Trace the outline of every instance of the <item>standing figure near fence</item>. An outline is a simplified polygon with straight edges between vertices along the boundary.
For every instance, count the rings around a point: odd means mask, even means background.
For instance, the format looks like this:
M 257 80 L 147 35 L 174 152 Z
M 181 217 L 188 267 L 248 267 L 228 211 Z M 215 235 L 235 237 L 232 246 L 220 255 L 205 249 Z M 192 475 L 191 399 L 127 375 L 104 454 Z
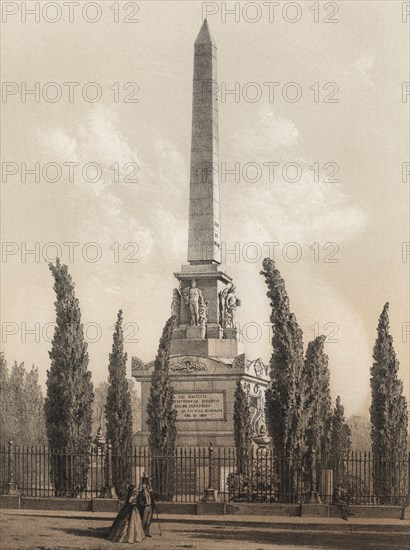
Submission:
M 129 485 L 127 494 L 124 506 L 120 510 L 112 525 L 109 530 L 108 539 L 113 542 L 130 543 L 142 542 L 145 538 L 144 530 L 139 512 L 137 508 L 137 494 L 134 485 Z
M 138 494 L 137 499 L 137 505 L 141 518 L 144 531 L 146 537 L 151 537 L 150 531 L 150 527 L 153 515 L 154 510 L 157 511 L 156 506 L 153 494 L 149 487 L 149 480 L 146 476 L 141 479 L 141 490 Z
M 333 495 L 333 499 L 332 503 L 340 508 L 342 513 L 342 518 L 347 521 L 349 515 L 352 515 L 346 497 L 343 485 L 340 481 L 336 486 Z

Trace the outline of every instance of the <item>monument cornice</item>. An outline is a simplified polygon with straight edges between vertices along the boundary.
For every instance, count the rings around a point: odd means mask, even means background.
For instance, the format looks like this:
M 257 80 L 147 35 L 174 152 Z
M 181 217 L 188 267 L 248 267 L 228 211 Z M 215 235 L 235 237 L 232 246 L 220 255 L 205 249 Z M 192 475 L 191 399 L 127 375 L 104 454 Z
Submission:
M 180 376 L 187 375 L 191 376 L 197 373 L 204 375 L 204 372 L 209 372 L 213 374 L 212 369 L 226 368 L 228 372 L 241 373 L 245 376 L 249 376 L 263 380 L 270 380 L 267 367 L 260 358 L 255 360 L 247 360 L 245 354 L 241 354 L 236 357 L 220 357 L 196 354 L 195 355 L 183 354 L 171 355 L 169 359 L 170 366 L 169 368 L 171 376 L 176 375 Z M 146 376 L 152 376 L 149 372 L 153 368 L 155 361 L 150 361 L 145 363 L 137 357 L 132 356 L 132 371 L 136 373 L 146 373 Z M 250 373 L 253 369 L 254 373 Z
M 179 280 L 205 279 L 217 279 L 221 281 L 226 284 L 231 283 L 233 279 L 223 271 L 217 270 L 210 271 L 206 270 L 198 271 L 200 270 L 192 270 L 186 271 L 174 272 L 174 276 Z

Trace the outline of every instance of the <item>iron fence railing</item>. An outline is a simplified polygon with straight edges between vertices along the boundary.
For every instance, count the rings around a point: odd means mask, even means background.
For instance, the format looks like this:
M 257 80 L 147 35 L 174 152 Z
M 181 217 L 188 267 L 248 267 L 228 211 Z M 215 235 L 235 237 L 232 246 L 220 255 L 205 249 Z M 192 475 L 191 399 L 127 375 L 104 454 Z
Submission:
M 177 448 L 172 455 L 153 456 L 148 447 L 136 447 L 129 453 L 117 456 L 112 451 L 110 444 L 95 445 L 84 451 L 73 449 L 54 450 L 43 446 L 17 447 L 11 443 L 0 446 L 0 485 L 5 493 L 14 487 L 24 496 L 39 497 L 63 496 L 88 499 L 109 495 L 115 472 L 125 464 L 129 482 L 138 485 L 142 476 L 148 476 L 158 500 L 171 500 L 175 502 L 197 502 L 202 499 L 208 487 L 217 490 L 221 500 L 225 502 L 310 502 L 316 493 L 323 503 L 331 503 L 335 484 L 342 481 L 350 504 L 364 504 L 368 505 L 389 504 L 402 506 L 409 504 L 410 464 L 410 453 L 404 460 L 376 460 L 371 452 L 352 452 L 342 458 L 309 456 L 302 459 L 278 456 L 266 449 L 255 449 L 244 455 L 239 461 L 234 448 Z

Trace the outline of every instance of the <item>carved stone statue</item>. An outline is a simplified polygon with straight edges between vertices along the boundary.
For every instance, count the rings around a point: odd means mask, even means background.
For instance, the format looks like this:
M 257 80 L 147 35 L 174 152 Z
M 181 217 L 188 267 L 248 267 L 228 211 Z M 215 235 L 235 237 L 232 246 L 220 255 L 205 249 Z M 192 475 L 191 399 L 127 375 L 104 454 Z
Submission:
M 180 323 L 180 314 L 181 294 L 179 290 L 180 289 L 175 288 L 173 291 L 173 296 L 171 306 L 171 315 L 175 315 L 176 319 L 176 325 L 178 326 Z
M 192 279 L 190 287 L 186 287 L 183 291 L 183 295 L 186 306 L 189 308 L 190 317 L 190 321 L 192 326 L 198 326 L 200 323 L 200 306 L 203 306 L 205 304 L 201 290 L 197 288 L 195 279 Z
M 199 306 L 199 324 L 204 327 L 206 326 L 207 321 L 207 317 L 209 301 L 205 300 Z
M 219 322 L 220 326 L 224 327 L 224 320 L 225 306 L 224 291 L 220 291 L 219 294 L 218 299 L 219 297 Z
M 224 290 L 219 293 L 220 320 L 220 324 L 225 328 L 234 328 L 235 324 L 235 312 L 237 305 L 237 299 L 235 294 L 236 288 L 231 282 Z

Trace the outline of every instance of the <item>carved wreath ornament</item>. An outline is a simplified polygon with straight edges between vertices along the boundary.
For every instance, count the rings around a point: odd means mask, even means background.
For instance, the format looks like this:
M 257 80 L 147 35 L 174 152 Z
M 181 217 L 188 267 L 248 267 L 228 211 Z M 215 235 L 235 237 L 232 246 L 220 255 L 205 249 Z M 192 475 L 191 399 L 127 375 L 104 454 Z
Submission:
M 185 374 L 190 374 L 194 372 L 203 371 L 207 370 L 205 364 L 199 361 L 193 361 L 186 359 L 170 367 L 171 371 L 179 372 Z

